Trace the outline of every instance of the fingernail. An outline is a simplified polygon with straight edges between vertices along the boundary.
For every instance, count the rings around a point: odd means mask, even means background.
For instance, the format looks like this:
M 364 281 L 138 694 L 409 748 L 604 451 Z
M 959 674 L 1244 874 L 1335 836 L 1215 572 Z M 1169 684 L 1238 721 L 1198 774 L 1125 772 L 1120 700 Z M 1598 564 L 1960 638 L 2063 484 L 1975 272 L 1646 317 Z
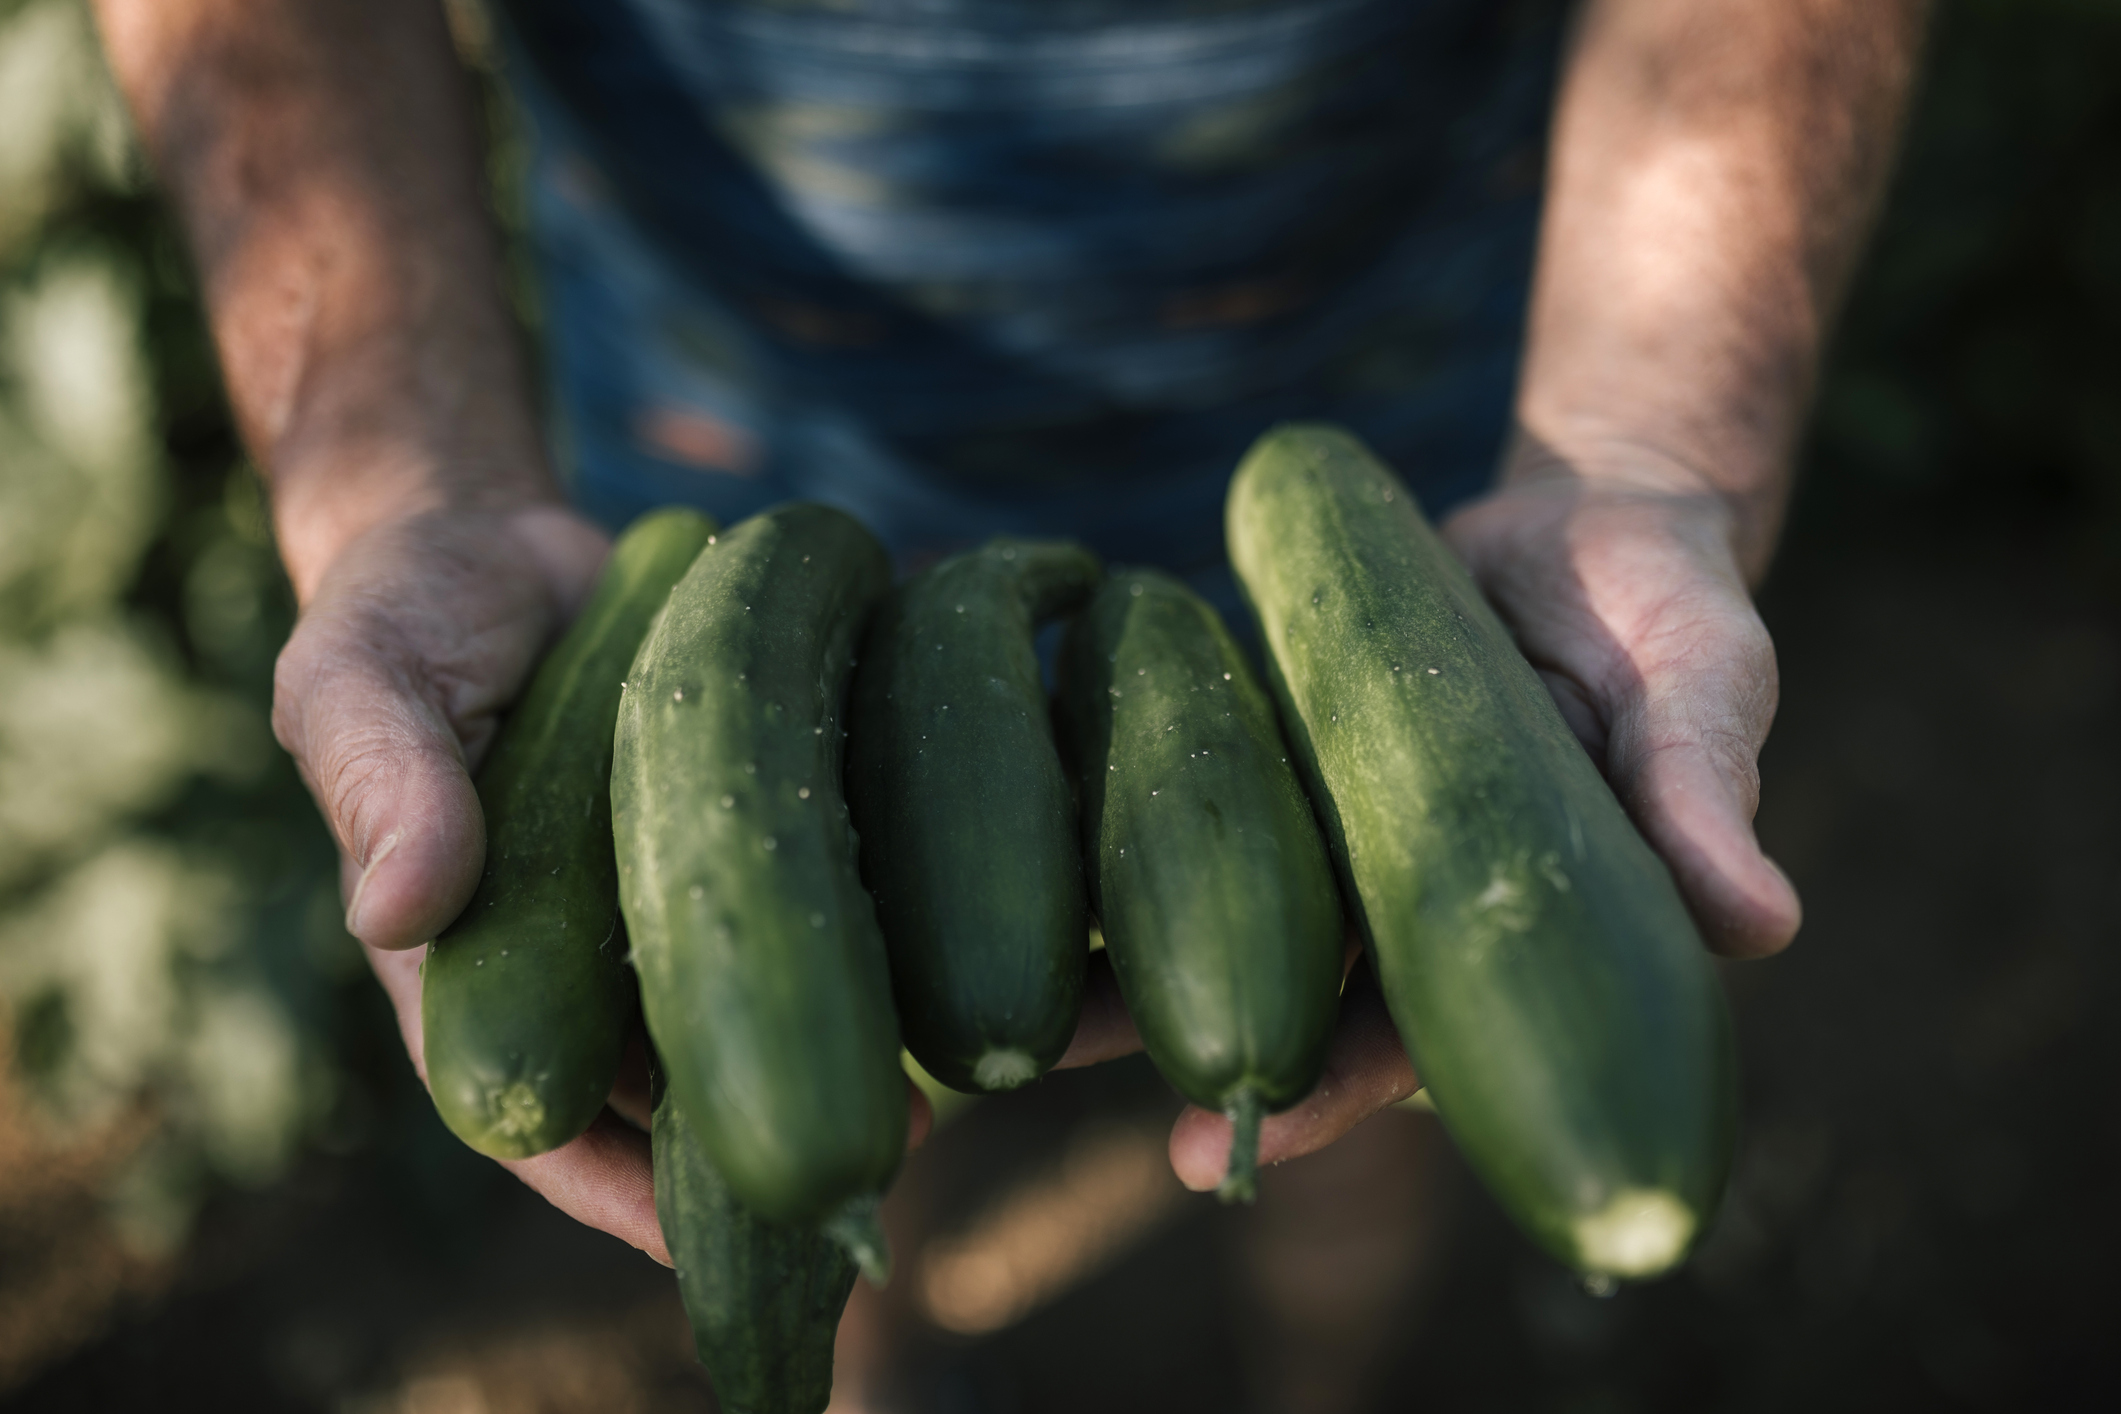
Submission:
M 385 838 L 366 864 L 347 907 L 345 926 L 347 932 L 357 938 L 364 938 L 363 929 L 362 909 L 367 884 L 374 876 L 376 869 L 385 861 L 400 842 L 401 832 L 394 831 Z

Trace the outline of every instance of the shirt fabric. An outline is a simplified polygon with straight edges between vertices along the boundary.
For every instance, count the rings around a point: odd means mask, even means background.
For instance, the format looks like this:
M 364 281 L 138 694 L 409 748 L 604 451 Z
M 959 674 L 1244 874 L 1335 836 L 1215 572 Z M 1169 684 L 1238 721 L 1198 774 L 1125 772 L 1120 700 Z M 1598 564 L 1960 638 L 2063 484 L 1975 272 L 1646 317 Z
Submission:
M 999 532 L 1074 535 L 1107 555 L 1213 579 L 1220 572 L 1222 491 L 1246 444 L 1275 421 L 1320 417 L 1348 424 L 1396 465 L 1433 515 L 1487 484 L 1504 434 L 1517 365 L 1559 26 L 1554 4 L 1470 0 L 504 0 L 513 80 L 531 129 L 531 218 L 544 284 L 550 373 L 562 463 L 584 510 L 614 527 L 654 505 L 686 501 L 730 521 L 784 499 L 819 499 L 854 511 L 911 567 Z

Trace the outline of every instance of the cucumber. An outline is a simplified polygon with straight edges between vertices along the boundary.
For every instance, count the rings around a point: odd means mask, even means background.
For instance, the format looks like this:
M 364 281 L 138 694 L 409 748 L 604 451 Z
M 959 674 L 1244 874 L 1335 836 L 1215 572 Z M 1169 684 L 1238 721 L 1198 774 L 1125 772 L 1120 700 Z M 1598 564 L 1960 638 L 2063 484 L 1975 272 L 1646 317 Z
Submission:
M 999 539 L 933 566 L 887 597 L 865 636 L 851 714 L 847 789 L 861 844 L 862 872 L 878 905 L 906 1047 L 929 1073 L 959 1091 L 1011 1090 L 1045 1073 L 1067 1048 L 1078 1018 L 1087 955 L 1087 917 L 1071 787 L 1056 750 L 1033 637 L 1036 622 L 1082 601 L 1103 573 L 1097 557 L 1076 544 Z
M 1280 734 L 1272 706 L 1217 613 L 1182 583 L 1152 570 L 1115 571 L 1067 633 L 1061 660 L 1064 729 L 1080 774 L 1085 861 L 1106 947 L 1125 1001 L 1153 1063 L 1190 1102 L 1229 1114 L 1236 1128 L 1221 1194 L 1227 1200 L 1252 1198 L 1261 1114 L 1289 1107 L 1309 1092 L 1320 1074 L 1337 1011 L 1342 951 L 1341 910 L 1326 850 Z
M 861 884 L 842 786 L 843 713 L 858 632 L 890 576 L 884 551 L 864 528 L 842 511 L 796 503 L 759 514 L 710 541 L 672 596 L 632 667 L 619 716 L 611 787 L 621 891 L 646 1018 L 674 1098 L 694 1124 L 713 1163 L 742 1202 L 773 1222 L 866 1224 L 905 1147 L 908 1109 L 888 968 L 871 901 Z
M 667 510 L 643 517 L 618 540 L 588 605 L 543 663 L 499 732 L 477 781 L 487 832 L 486 862 L 477 890 L 459 918 L 431 945 L 422 969 L 422 1014 L 428 1082 L 438 1111 L 452 1131 L 475 1149 L 499 1159 L 521 1159 L 555 1148 L 580 1134 L 602 1109 L 615 1077 L 636 991 L 624 967 L 609 800 L 613 732 L 624 677 L 652 621 L 715 527 L 690 510 Z
M 772 1223 L 741 1204 L 710 1161 L 691 1122 L 658 1083 L 652 1119 L 652 1158 L 657 1216 L 671 1256 L 698 1353 L 713 1382 L 720 1408 L 730 1414 L 820 1414 L 830 1402 L 835 1334 L 858 1268 L 833 1240 L 810 1227 Z
M 1352 436 L 1329 426 L 1275 428 L 1248 452 L 1229 489 L 1226 525 L 1231 561 L 1257 617 L 1285 722 L 1347 886 L 1393 1018 L 1437 1111 L 1485 1182 L 1528 1233 L 1560 1259 L 1601 1278 L 1647 1278 L 1678 1263 L 1708 1224 L 1727 1176 L 1735 1130 L 1735 1066 L 1729 1021 L 1718 980 L 1667 869 L 1642 840 L 1504 627 L 1398 481 Z

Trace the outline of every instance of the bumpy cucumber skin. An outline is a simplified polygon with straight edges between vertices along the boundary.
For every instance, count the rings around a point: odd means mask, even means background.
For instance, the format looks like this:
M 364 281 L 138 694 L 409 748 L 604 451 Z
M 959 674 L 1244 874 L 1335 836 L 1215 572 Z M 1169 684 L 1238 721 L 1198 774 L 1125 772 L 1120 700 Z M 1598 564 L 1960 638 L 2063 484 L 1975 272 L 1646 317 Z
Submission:
M 480 883 L 463 913 L 431 946 L 422 970 L 422 1013 L 428 1081 L 438 1110 L 452 1131 L 478 1151 L 503 1160 L 524 1158 L 553 1149 L 580 1134 L 600 1111 L 613 1083 L 634 1004 L 634 986 L 624 967 L 608 784 L 623 679 L 657 612 L 716 527 L 708 518 L 681 508 L 654 513 L 635 522 L 618 540 L 588 605 L 534 675 L 531 684 L 500 729 L 477 783 L 487 828 L 487 856 Z
M 890 956 L 894 989 L 907 1048 L 930 1074 L 960 1092 L 1013 1089 L 1049 1069 L 1067 1047 L 1078 1019 L 1086 960 L 1087 913 L 1072 791 L 1056 748 L 1033 638 L 1036 621 L 1080 603 L 1103 574 L 1098 557 L 1074 543 L 999 540 L 931 567 L 888 596 L 870 623 L 855 684 L 848 757 L 848 799 L 862 842 L 862 870 L 875 898 Z
M 1189 1101 L 1229 1111 L 1248 1089 L 1270 1110 L 1284 1109 L 1307 1094 L 1318 1078 L 1337 1011 L 1342 943 L 1341 909 L 1324 843 L 1284 746 L 1271 704 L 1218 615 L 1180 582 L 1153 570 L 1115 570 L 1068 632 L 1061 658 L 1063 728 L 1080 775 L 1085 862 L 1106 946 L 1130 1013 L 1157 1068 Z
M 1284 719 L 1363 928 L 1393 1017 L 1437 1110 L 1485 1181 L 1522 1226 L 1556 1256 L 1590 1273 L 1644 1278 L 1677 1263 L 1708 1224 L 1725 1184 L 1735 1132 L 1735 1063 L 1728 1015 L 1718 981 L 1667 869 L 1642 840 L 1509 635 L 1403 487 L 1356 439 L 1333 427 L 1297 424 L 1272 430 L 1246 456 L 1230 486 L 1226 526 L 1232 563 L 1257 616 Z
M 859 630 L 890 573 L 883 549 L 852 517 L 820 505 L 792 504 L 764 512 L 719 535 L 678 585 L 631 669 L 618 723 L 611 791 L 622 897 L 646 1018 L 676 1100 L 695 1124 L 714 1164 L 744 1204 L 775 1222 L 821 1222 L 849 1200 L 881 1191 L 898 1166 L 907 1129 L 906 1087 L 883 942 L 861 880 L 841 782 L 845 701 Z
M 652 1127 L 652 1157 L 657 1215 L 675 1270 L 699 1356 L 713 1382 L 720 1408 L 730 1414 L 820 1414 L 830 1402 L 835 1334 L 858 1269 L 837 1243 L 810 1226 L 772 1223 L 741 1204 L 712 1164 L 693 1126 L 665 1091 L 656 1097 Z

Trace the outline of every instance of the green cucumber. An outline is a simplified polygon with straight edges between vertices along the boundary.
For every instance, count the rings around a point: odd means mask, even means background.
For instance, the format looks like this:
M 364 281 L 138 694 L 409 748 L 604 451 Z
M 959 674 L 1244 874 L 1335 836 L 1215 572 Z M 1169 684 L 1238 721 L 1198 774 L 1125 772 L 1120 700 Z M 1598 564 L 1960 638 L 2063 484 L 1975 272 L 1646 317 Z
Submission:
M 1667 869 L 1643 841 L 1504 627 L 1400 483 L 1353 437 L 1332 427 L 1296 425 L 1272 430 L 1249 451 L 1229 489 L 1226 527 L 1232 564 L 1257 616 L 1285 723 L 1353 901 L 1392 1015 L 1437 1111 L 1505 1209 L 1554 1256 L 1598 1277 L 1648 1277 L 1677 1264 L 1708 1223 L 1726 1180 L 1735 1131 L 1735 1067 L 1729 1021 L 1718 980 Z
M 1342 918 L 1330 861 L 1266 696 L 1217 613 L 1178 580 L 1152 570 L 1115 571 L 1067 633 L 1061 660 L 1063 721 L 1080 777 L 1085 861 L 1105 943 L 1126 1003 L 1153 1063 L 1189 1101 L 1230 1115 L 1236 1130 L 1221 1194 L 1227 1199 L 1251 1199 L 1261 1114 L 1286 1108 L 1308 1094 L 1321 1072 L 1336 1013 L 1341 972 Z
M 1066 1049 L 1077 1023 L 1086 961 L 1087 917 L 1071 787 L 1056 750 L 1033 637 L 1036 623 L 1083 600 L 1103 573 L 1097 557 L 1074 543 L 998 540 L 929 568 L 885 599 L 865 636 L 850 722 L 847 795 L 862 842 L 862 872 L 878 904 L 906 1046 L 927 1072 L 961 1092 L 1012 1090 L 1046 1072 Z
M 843 714 L 858 632 L 890 576 L 885 552 L 856 520 L 829 507 L 798 503 L 763 512 L 713 539 L 678 586 L 631 669 L 618 723 L 611 789 L 621 891 L 646 1018 L 674 1098 L 696 1126 L 709 1156 L 741 1201 L 771 1221 L 861 1223 L 898 1166 L 908 1130 L 907 1091 L 883 942 L 860 877 L 842 789 Z
M 475 1149 L 499 1159 L 520 1159 L 550 1150 L 579 1135 L 599 1113 L 614 1082 L 636 989 L 624 966 L 609 797 L 613 731 L 627 669 L 670 591 L 714 531 L 713 522 L 687 509 L 644 516 L 621 536 L 586 608 L 544 661 L 500 730 L 476 782 L 487 828 L 486 862 L 477 890 L 459 918 L 432 943 L 422 969 L 422 1017 L 428 1082 L 438 1111 L 453 1132 Z
M 739 1202 L 710 1160 L 693 1125 L 661 1085 L 659 1073 L 652 1121 L 652 1155 L 656 1208 L 700 1358 L 712 1380 L 720 1408 L 728 1414 L 821 1414 L 831 1400 L 835 1332 L 857 1275 L 857 1264 L 830 1238 L 811 1227 L 770 1222 Z

